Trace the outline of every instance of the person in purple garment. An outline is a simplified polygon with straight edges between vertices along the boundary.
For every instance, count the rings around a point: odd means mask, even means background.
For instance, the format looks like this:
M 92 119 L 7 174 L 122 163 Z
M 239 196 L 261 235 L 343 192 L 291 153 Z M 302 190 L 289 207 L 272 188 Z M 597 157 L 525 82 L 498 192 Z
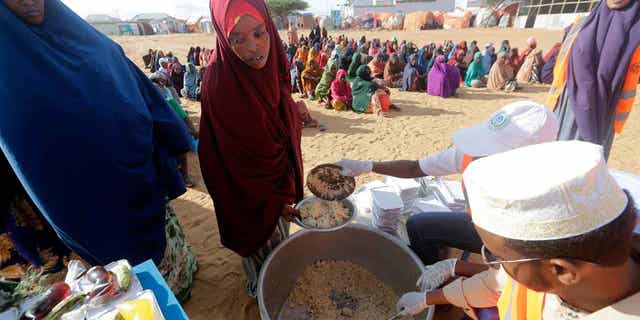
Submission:
M 559 140 L 580 140 L 602 145 L 604 149 L 605 158 L 608 158 L 615 134 L 621 132 L 632 108 L 640 75 L 640 0 L 609 0 L 600 2 L 588 17 L 576 22 L 567 35 L 558 56 L 551 90 L 546 104 L 553 109 L 560 121 Z M 562 63 L 567 57 L 568 63 Z
M 438 96 L 446 98 L 454 96 L 460 85 L 460 74 L 457 68 L 447 64 L 444 55 L 436 56 L 435 62 L 429 73 L 428 84 L 428 94 L 432 96 Z

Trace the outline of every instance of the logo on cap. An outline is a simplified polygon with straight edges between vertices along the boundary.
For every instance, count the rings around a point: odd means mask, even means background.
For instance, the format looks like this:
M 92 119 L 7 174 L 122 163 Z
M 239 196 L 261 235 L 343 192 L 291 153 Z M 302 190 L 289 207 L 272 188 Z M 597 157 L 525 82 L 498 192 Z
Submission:
M 488 125 L 490 129 L 496 131 L 501 129 L 507 126 L 508 123 L 510 118 L 503 112 L 499 112 L 489 120 Z

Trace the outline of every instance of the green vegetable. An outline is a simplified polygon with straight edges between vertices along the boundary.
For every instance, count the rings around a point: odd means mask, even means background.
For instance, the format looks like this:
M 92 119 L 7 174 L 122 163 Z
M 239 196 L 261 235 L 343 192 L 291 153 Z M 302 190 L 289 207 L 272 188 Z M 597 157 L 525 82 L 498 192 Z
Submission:
M 123 292 L 128 290 L 131 285 L 132 271 L 132 270 L 125 265 L 118 265 L 112 269 L 112 273 L 115 275 L 117 283 Z
M 80 294 L 75 294 L 68 297 L 64 300 L 55 306 L 52 310 L 43 320 L 59 320 L 63 315 L 72 310 L 83 302 L 86 296 L 84 293 L 78 293 Z

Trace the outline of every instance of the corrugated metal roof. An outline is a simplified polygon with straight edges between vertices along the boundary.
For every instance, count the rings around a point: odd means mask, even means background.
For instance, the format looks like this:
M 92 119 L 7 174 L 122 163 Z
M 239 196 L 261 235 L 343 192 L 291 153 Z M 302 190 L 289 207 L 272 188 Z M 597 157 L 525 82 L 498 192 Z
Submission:
M 87 16 L 85 20 L 90 23 L 104 23 L 115 22 L 119 22 L 122 20 L 121 19 L 109 16 L 110 15 L 103 15 L 97 14 L 95 15 L 91 15 Z
M 165 13 L 146 13 L 142 14 L 138 14 L 131 19 L 135 21 L 140 20 L 158 20 L 171 19 L 175 19 L 169 15 Z

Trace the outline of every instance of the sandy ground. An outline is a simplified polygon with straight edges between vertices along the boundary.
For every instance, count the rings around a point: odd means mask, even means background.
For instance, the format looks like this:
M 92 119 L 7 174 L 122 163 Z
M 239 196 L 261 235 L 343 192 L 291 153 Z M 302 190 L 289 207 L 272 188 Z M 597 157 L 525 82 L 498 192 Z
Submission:
M 544 101 L 548 87 L 534 84 L 515 94 L 506 94 L 480 90 L 460 89 L 458 97 L 450 99 L 431 97 L 423 93 L 405 93 L 393 90 L 392 101 L 402 108 L 402 112 L 394 113 L 392 118 L 381 119 L 371 115 L 360 115 L 350 112 L 338 112 L 327 110 L 312 102 L 308 102 L 312 115 L 328 128 L 326 132 L 310 129 L 304 129 L 302 142 L 305 172 L 319 164 L 337 161 L 342 158 L 379 160 L 414 159 L 443 150 L 451 146 L 450 134 L 454 131 L 481 121 L 501 106 L 514 101 L 526 99 L 540 102 Z M 198 185 L 173 202 L 189 240 L 197 254 L 200 266 L 194 286 L 193 299 L 183 307 L 193 320 L 215 319 L 259 319 L 257 303 L 245 296 L 245 281 L 239 257 L 221 246 L 212 202 L 202 181 L 197 156 L 191 155 L 190 160 L 191 173 Z M 490 41 L 498 45 L 504 39 L 510 39 L 512 46 L 523 47 L 526 38 L 532 35 L 536 36 L 540 45 L 545 51 L 562 38 L 561 32 L 556 30 L 520 30 L 476 29 L 471 30 L 407 32 L 367 32 L 355 31 L 346 33 L 351 37 L 367 36 L 388 39 L 395 35 L 420 45 L 450 39 L 455 41 L 476 39 L 480 45 Z M 124 37 L 116 38 L 131 59 L 142 67 L 142 56 L 150 48 L 162 49 L 165 53 L 171 51 L 183 61 L 190 46 L 213 47 L 215 43 L 214 35 L 170 35 L 171 36 Z M 634 111 L 622 135 L 616 137 L 610 161 L 611 167 L 638 173 L 640 168 L 638 141 L 640 134 L 640 112 Z M 200 104 L 184 101 L 194 123 L 200 123 Z M 357 179 L 360 183 L 377 177 L 370 175 Z

